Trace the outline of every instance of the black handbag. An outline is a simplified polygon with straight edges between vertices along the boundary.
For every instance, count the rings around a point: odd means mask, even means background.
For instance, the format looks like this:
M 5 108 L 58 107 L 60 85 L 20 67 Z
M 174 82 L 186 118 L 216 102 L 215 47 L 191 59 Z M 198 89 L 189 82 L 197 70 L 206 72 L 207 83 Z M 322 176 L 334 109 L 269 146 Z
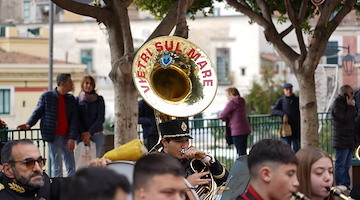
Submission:
M 231 129 L 228 122 L 226 122 L 225 131 L 225 133 L 224 133 L 227 145 L 229 146 L 233 144 L 233 140 L 231 134 Z

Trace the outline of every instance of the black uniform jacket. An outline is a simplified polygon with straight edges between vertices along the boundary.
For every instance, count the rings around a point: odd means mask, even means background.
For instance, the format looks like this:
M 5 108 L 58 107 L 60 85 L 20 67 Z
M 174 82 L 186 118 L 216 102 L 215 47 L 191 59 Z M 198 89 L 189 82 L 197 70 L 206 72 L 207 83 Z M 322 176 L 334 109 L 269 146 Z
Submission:
M 215 159 L 215 162 L 210 164 L 209 163 L 208 169 L 213 176 L 215 181 L 217 185 L 218 186 L 222 185 L 227 179 L 229 174 L 227 170 L 225 168 L 219 161 Z M 195 173 L 192 169 L 190 163 L 192 161 L 185 159 L 180 160 L 180 164 L 181 163 L 185 170 L 185 177 L 187 177 Z M 198 160 L 194 160 L 192 164 L 193 168 L 198 172 L 207 171 L 203 169 L 207 167 L 202 161 Z
M 33 188 L 28 186 L 24 186 L 23 184 L 13 182 L 12 180 L 8 178 L 2 173 L 0 173 L 0 199 L 3 200 L 58 200 L 60 195 L 61 188 L 62 178 L 50 179 L 47 174 L 44 173 L 44 181 L 45 183 L 43 187 L 37 188 Z

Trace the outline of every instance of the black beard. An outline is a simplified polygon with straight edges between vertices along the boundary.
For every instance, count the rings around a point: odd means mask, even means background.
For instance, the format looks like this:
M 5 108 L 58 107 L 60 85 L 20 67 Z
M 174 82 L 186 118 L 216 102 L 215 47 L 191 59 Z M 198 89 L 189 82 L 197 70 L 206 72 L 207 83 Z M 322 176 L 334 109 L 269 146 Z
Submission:
M 13 169 L 14 175 L 17 182 L 23 184 L 24 186 L 28 186 L 35 189 L 38 188 L 43 187 L 44 185 L 44 180 L 43 176 L 41 172 L 34 172 L 27 178 L 20 175 L 18 173 L 15 169 Z M 38 176 L 36 175 L 41 175 L 42 182 L 30 182 L 30 179 L 35 176 Z

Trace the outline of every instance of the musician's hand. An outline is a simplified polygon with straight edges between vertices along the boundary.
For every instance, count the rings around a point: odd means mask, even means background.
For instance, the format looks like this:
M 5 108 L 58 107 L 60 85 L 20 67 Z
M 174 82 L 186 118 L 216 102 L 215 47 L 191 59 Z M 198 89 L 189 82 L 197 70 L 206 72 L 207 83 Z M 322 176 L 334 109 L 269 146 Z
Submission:
M 185 158 L 190 160 L 191 159 L 195 159 L 200 160 L 206 157 L 205 151 L 204 153 L 203 151 L 196 148 L 196 147 L 191 146 L 184 152 L 184 156 Z
M 191 175 L 186 178 L 189 183 L 193 186 L 209 184 L 211 180 L 212 179 L 206 178 L 207 179 L 202 179 L 202 177 L 209 174 L 211 172 L 207 171 L 206 172 L 202 172 L 198 173 L 197 172 Z
M 90 162 L 89 166 L 96 167 L 106 167 L 107 164 L 111 162 L 112 161 L 106 158 L 94 158 L 96 159 L 92 159 Z

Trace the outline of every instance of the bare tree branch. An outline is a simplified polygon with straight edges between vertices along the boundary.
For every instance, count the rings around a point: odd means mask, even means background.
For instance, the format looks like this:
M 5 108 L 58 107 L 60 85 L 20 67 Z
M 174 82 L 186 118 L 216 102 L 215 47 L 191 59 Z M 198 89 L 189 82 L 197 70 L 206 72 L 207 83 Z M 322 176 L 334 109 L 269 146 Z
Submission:
M 329 27 L 331 32 L 330 34 L 332 34 L 341 22 L 346 15 L 353 9 L 356 2 L 356 0 L 345 0 L 341 8 L 336 15 L 330 22 L 331 26 Z
M 186 15 L 188 8 L 188 2 L 191 1 L 192 1 L 191 3 L 192 5 L 193 0 L 179 0 L 183 3 L 180 3 L 178 7 L 178 11 L 177 22 L 175 31 L 174 35 L 177 36 L 188 39 L 188 32 L 189 30 L 187 24 Z
M 298 16 L 298 20 L 301 22 L 305 20 L 305 18 L 308 7 L 309 0 L 302 0 L 301 3 L 301 4 Z
M 291 25 L 279 34 L 281 38 L 283 38 L 287 35 L 292 31 L 294 27 Z
M 107 6 L 111 5 L 113 1 L 109 0 L 103 0 L 104 2 Z
M 290 20 L 294 27 L 301 53 L 302 54 L 300 54 L 302 58 L 300 59 L 304 60 L 306 56 L 307 52 L 306 47 L 303 36 L 299 21 L 298 20 L 297 16 L 295 13 L 294 9 L 292 8 L 290 0 L 286 0 L 284 1 L 285 3 L 286 9 Z
M 175 26 L 177 22 L 178 11 L 179 3 L 180 5 L 182 1 L 176 1 L 175 3 L 163 20 L 161 22 L 154 31 L 149 37 L 147 41 L 148 41 L 156 37 L 162 36 L 169 35 Z M 188 4 L 193 2 L 193 0 L 190 1 L 192 2 L 188 1 L 187 7 L 186 11 L 191 5 Z
M 124 41 L 124 54 L 128 54 L 134 52 L 133 42 L 132 33 L 131 35 L 130 20 L 128 14 L 128 7 L 132 2 L 132 0 L 128 0 L 126 1 L 121 2 L 119 1 L 114 1 L 114 5 L 118 14 L 119 19 L 121 27 L 122 37 L 122 38 L 126 38 Z
M 87 16 L 97 19 L 98 21 L 105 22 L 105 21 L 110 19 L 113 15 L 112 11 L 106 8 L 102 8 L 89 5 L 70 0 L 53 0 L 51 1 L 60 7 L 67 10 L 80 15 Z
M 240 3 L 237 2 L 237 0 L 225 0 L 227 1 L 229 5 L 233 6 L 235 9 L 244 14 L 248 16 L 254 21 L 260 25 L 260 26 L 267 27 L 270 25 L 268 21 L 263 18 L 260 14 L 254 12 L 248 4 L 244 1 L 243 1 Z
M 321 13 L 318 20 L 317 25 L 319 27 L 325 27 L 327 26 L 331 15 L 342 0 L 327 0 L 319 7 L 320 9 L 320 13 Z
M 261 9 L 263 18 L 265 18 L 268 22 L 272 24 L 272 14 L 269 10 L 267 5 L 266 4 L 263 0 L 256 0 L 257 4 L 259 7 Z
M 283 61 L 289 64 L 293 61 L 297 59 L 300 55 L 297 53 L 282 40 L 283 35 L 281 35 L 277 32 L 276 28 L 272 22 L 270 23 L 259 14 L 252 10 L 250 6 L 243 0 L 240 1 L 240 3 L 236 0 L 227 0 L 228 4 L 232 6 L 240 12 L 250 17 L 251 19 L 264 28 L 264 34 L 267 40 L 274 44 L 274 46 L 281 54 L 281 52 L 285 52 L 282 56 L 285 60 Z M 282 33 L 285 35 L 286 31 Z

